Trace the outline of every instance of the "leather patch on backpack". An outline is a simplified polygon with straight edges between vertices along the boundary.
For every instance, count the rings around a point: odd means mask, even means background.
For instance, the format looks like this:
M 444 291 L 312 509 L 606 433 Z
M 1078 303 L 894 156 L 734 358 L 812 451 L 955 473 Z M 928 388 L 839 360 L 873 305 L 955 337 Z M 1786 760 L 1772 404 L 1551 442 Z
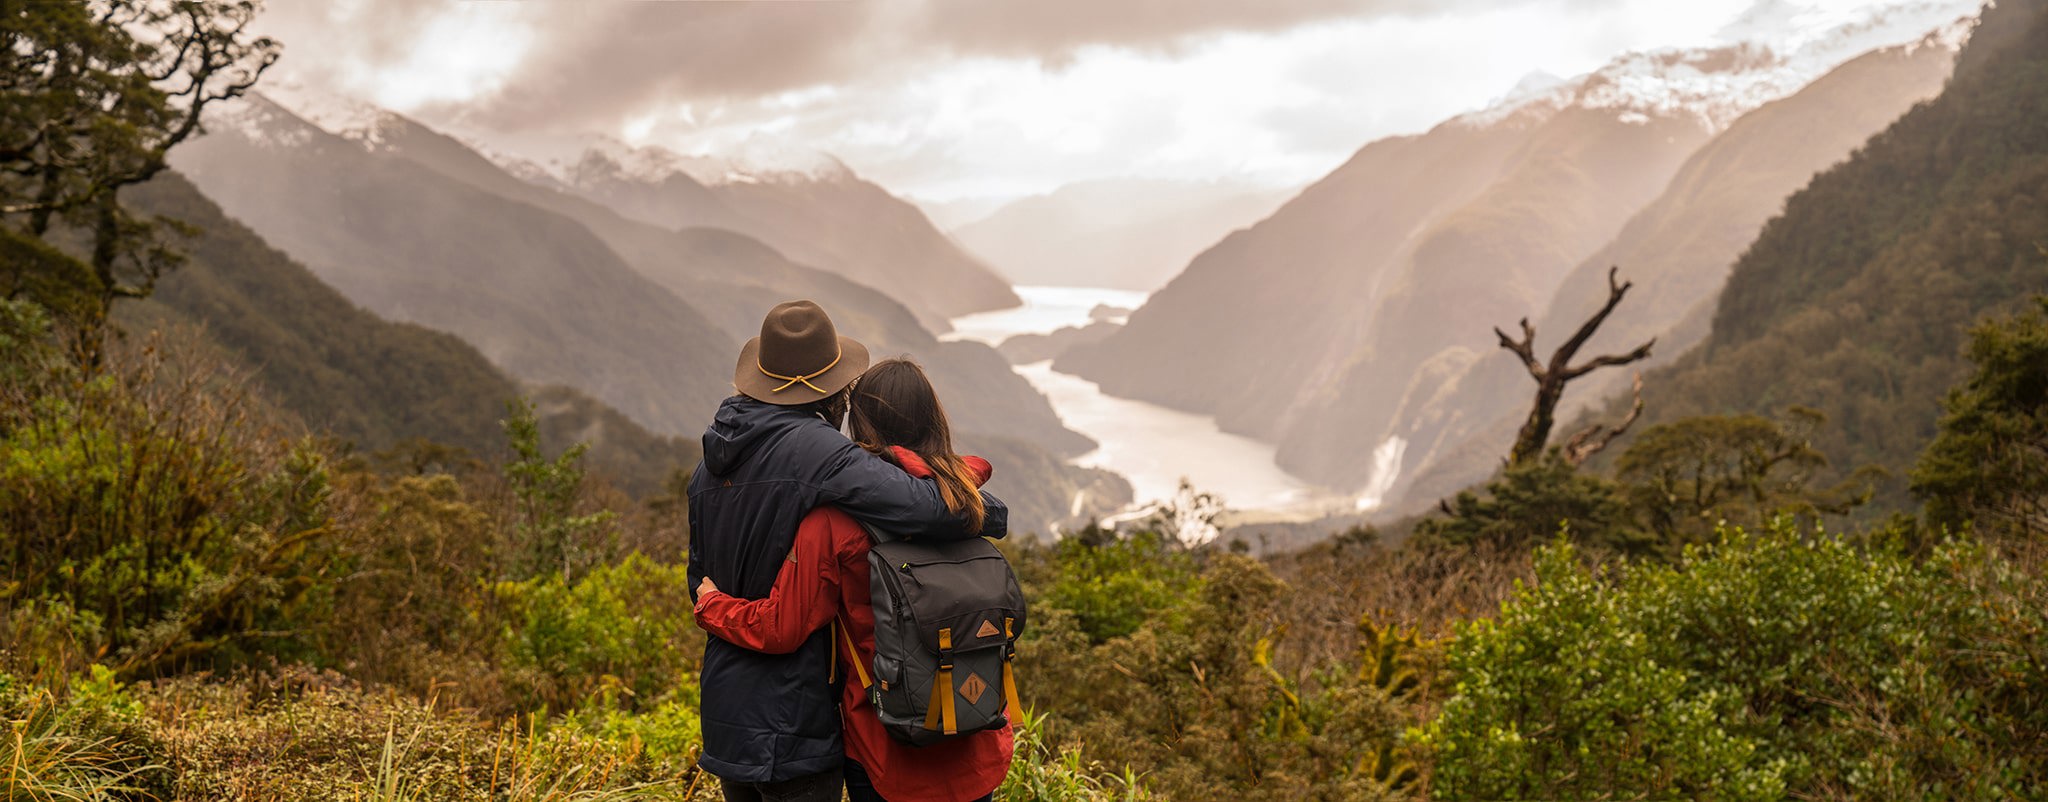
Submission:
M 980 627 L 976 632 L 976 636 L 981 638 L 992 637 L 1000 634 L 1000 630 L 993 625 L 992 621 L 984 620 Z
M 967 680 L 960 685 L 957 692 L 971 704 L 977 704 L 979 699 L 988 689 L 988 685 L 979 675 L 969 672 Z

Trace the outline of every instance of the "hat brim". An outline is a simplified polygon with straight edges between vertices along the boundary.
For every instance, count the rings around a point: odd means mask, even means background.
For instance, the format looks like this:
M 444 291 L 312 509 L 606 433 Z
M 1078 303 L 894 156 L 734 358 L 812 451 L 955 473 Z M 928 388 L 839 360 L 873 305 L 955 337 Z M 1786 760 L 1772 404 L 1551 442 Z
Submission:
M 841 357 L 830 370 L 805 382 L 790 383 L 785 379 L 777 379 L 762 372 L 759 361 L 761 339 L 756 337 L 748 341 L 742 349 L 735 369 L 734 386 L 740 393 L 763 402 L 779 405 L 802 405 L 822 400 L 846 387 L 869 367 L 871 357 L 863 344 L 842 335 L 838 339 Z

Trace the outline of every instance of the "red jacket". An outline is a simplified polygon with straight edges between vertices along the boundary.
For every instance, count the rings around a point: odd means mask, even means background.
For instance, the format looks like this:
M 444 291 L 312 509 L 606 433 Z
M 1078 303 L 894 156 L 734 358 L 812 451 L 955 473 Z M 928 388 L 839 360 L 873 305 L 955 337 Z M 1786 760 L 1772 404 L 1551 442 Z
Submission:
M 833 506 L 812 508 L 800 525 L 793 549 L 778 573 L 772 592 L 764 599 L 746 600 L 716 590 L 699 595 L 695 609 L 696 622 L 706 631 L 733 644 L 765 653 L 786 653 L 800 646 L 810 634 L 836 620 L 843 622 L 864 672 L 873 666 L 874 618 L 870 594 L 869 535 L 854 519 Z M 858 682 L 848 681 L 842 694 L 841 707 L 847 757 L 863 767 L 878 793 L 892 802 L 963 802 L 990 794 L 1005 778 L 1014 748 L 1011 726 L 920 748 L 890 738 Z M 893 457 L 907 472 L 920 477 L 931 477 L 930 469 L 914 452 L 892 447 Z M 992 473 L 992 467 L 980 457 L 962 458 L 983 484 Z M 857 677 L 842 647 L 836 650 L 842 673 Z

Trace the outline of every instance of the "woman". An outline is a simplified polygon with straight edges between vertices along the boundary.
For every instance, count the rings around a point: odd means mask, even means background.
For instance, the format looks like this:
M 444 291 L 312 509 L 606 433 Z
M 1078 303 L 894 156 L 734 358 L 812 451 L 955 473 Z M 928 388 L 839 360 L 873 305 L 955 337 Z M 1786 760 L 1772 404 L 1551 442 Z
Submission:
M 851 638 L 853 655 L 840 640 L 839 664 L 851 676 L 856 666 L 873 666 L 874 615 L 870 599 L 869 536 L 859 523 L 835 507 L 823 506 L 811 510 L 800 526 L 795 545 L 767 598 L 747 600 L 721 593 L 707 577 L 700 585 L 695 618 L 701 628 L 735 645 L 773 654 L 795 650 L 812 633 L 837 619 Z M 847 793 L 851 802 L 962 802 L 989 799 L 1006 774 L 1014 748 L 1011 726 L 919 748 L 892 739 L 858 683 L 847 682 L 841 700 Z M 946 416 L 925 373 L 913 361 L 894 359 L 877 363 L 853 383 L 848 411 L 849 429 L 856 444 L 892 460 L 909 473 L 936 481 L 947 504 L 966 518 L 970 531 L 979 532 L 986 512 L 978 488 L 993 471 L 985 459 L 954 454 Z

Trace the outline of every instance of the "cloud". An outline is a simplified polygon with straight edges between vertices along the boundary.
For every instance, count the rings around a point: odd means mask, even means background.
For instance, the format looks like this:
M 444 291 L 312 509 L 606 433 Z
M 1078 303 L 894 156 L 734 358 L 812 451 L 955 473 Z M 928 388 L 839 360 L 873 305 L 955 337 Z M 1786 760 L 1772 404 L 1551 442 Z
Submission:
M 1444 13 L 1464 3 L 1432 3 L 1425 0 L 1206 0 L 1036 0 L 998 0 L 994 2 L 956 2 L 929 0 L 922 4 L 922 33 L 958 52 L 978 55 L 1021 56 L 1062 61 L 1081 47 L 1097 44 L 1147 50 L 1181 43 L 1191 37 L 1224 32 L 1271 32 L 1326 19 L 1396 15 Z
M 1312 181 L 1373 138 L 1422 130 L 1448 116 L 1480 107 L 1535 69 L 1571 76 L 1594 68 L 1626 49 L 1707 44 L 1732 34 L 1731 20 L 1784 18 L 1786 5 L 1839 15 L 1868 0 L 1204 0 L 800 0 L 777 2 L 618 2 L 614 0 L 271 0 L 265 22 L 285 43 L 288 76 L 363 97 L 499 149 L 538 159 L 573 159 L 588 132 L 700 154 L 809 149 L 829 152 L 884 186 L 930 199 L 1033 193 L 1090 177 L 1141 176 L 1181 180 L 1232 177 L 1270 185 Z M 1877 0 L 1888 5 L 1956 0 Z
M 612 0 L 497 2 L 470 0 L 272 0 L 268 19 L 299 63 L 320 65 L 348 89 L 434 116 L 459 115 L 474 125 L 504 129 L 582 125 L 614 126 L 653 105 L 682 100 L 741 100 L 812 86 L 874 79 L 905 80 L 953 60 L 989 57 L 1022 59 L 1061 69 L 1089 46 L 1168 52 L 1219 34 L 1276 31 L 1333 19 L 1443 14 L 1487 3 L 1482 0 L 1114 0 L 822 0 L 811 2 L 616 2 Z M 428 92 L 415 84 L 448 80 L 433 68 L 459 69 L 472 68 L 455 86 Z M 519 51 L 511 64 L 485 42 L 459 36 L 482 27 L 502 49 Z M 1521 5 L 1535 0 L 1505 0 L 1492 5 Z

